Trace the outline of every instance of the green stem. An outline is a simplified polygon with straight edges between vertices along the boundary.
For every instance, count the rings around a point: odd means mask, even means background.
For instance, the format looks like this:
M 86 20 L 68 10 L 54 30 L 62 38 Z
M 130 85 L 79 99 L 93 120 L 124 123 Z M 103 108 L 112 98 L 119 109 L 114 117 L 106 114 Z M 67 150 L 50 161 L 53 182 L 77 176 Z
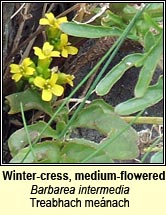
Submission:
M 34 158 L 34 159 L 36 163 L 36 158 L 35 154 L 33 150 L 33 148 L 29 134 L 26 122 L 24 113 L 23 106 L 22 102 L 20 102 L 20 106 L 21 112 L 23 123 L 27 138 L 30 148 L 31 153 L 32 151 L 32 155 Z
M 149 148 L 148 150 L 144 155 L 141 160 L 141 163 L 144 163 L 145 160 L 154 147 L 161 141 L 161 138 L 158 138 Z
M 140 117 L 133 123 L 138 124 L 151 124 L 154 125 L 152 124 L 161 125 L 163 124 L 163 118 L 161 117 Z M 129 123 L 136 117 L 132 117 L 133 116 L 129 117 L 121 117 L 121 120 L 122 118 L 125 122 Z
M 154 10 L 149 10 L 147 11 L 148 15 L 154 18 L 161 17 L 163 16 L 163 12 L 162 9 L 152 9 Z M 122 15 L 122 19 L 126 21 L 130 20 L 134 15 L 134 13 L 123 13 Z M 143 19 L 143 15 L 142 14 L 140 18 Z

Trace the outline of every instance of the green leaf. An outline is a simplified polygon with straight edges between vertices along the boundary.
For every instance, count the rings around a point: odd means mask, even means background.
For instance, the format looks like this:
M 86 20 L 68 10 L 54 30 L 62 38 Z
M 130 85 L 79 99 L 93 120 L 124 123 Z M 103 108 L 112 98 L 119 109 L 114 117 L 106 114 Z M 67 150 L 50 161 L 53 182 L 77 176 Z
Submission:
M 145 109 L 159 102 L 163 97 L 163 80 L 162 76 L 161 76 L 156 84 L 149 87 L 148 88 L 143 97 L 139 98 L 136 97 L 128 100 L 122 103 L 118 104 L 115 108 L 115 112 L 121 115 L 128 115 Z
M 144 65 L 141 70 L 139 76 L 139 78 L 135 87 L 135 95 L 136 97 L 140 97 L 144 96 L 151 81 L 155 70 L 160 59 L 163 49 L 163 43 L 162 34 L 157 41 L 155 45 L 150 50 L 147 54 L 147 57 L 144 61 Z
M 20 105 L 21 101 L 22 102 L 24 111 L 31 110 L 31 109 L 35 109 L 40 110 L 46 113 L 51 116 L 52 116 L 53 112 L 50 103 L 46 102 L 42 100 L 40 94 L 34 90 L 30 89 L 28 89 L 23 92 L 15 93 L 5 97 L 8 101 L 10 106 L 10 112 L 9 110 L 8 114 L 15 114 L 21 112 Z
M 35 155 L 35 159 L 31 151 L 28 153 L 28 152 L 30 149 L 30 147 L 26 147 L 26 148 L 20 150 L 13 158 L 10 162 L 11 163 L 21 163 L 21 162 L 24 158 L 26 156 L 27 152 L 28 154 L 24 161 L 24 163 L 58 163 L 60 158 L 60 150 L 58 145 L 54 142 L 46 141 L 48 142 L 44 142 L 33 145 L 33 151 Z
M 108 153 L 111 158 L 114 159 L 132 159 L 138 156 L 138 148 L 136 143 L 138 138 L 137 133 L 135 130 L 124 121 L 115 113 L 113 111 L 111 106 L 110 106 L 102 100 L 97 100 L 93 102 L 80 112 L 80 113 L 73 124 L 73 128 L 77 127 L 94 129 L 106 136 L 106 139 L 104 139 L 100 142 L 99 147 L 103 146 L 102 150 Z M 128 127 L 124 132 L 124 127 L 125 129 L 127 125 Z
M 69 138 L 64 144 L 64 146 L 61 152 L 61 163 L 79 163 L 87 157 L 92 153 L 95 152 L 99 145 L 91 141 L 83 139 L 74 139 L 70 140 Z M 109 153 L 106 152 L 101 150 L 95 156 L 89 160 L 88 159 L 88 163 L 113 163 L 113 160 L 110 158 Z
M 77 37 L 92 38 L 99 38 L 109 36 L 120 36 L 123 32 L 124 31 L 116 27 L 109 27 L 97 26 L 86 24 L 79 24 L 72 22 L 65 22 L 67 23 L 63 23 L 60 25 L 60 29 L 65 33 L 69 35 Z M 130 34 L 129 33 L 128 38 L 135 40 L 139 39 L 134 35 Z
M 130 129 L 129 129 L 123 133 L 124 134 L 118 136 L 115 141 L 112 141 L 113 138 L 117 136 L 120 131 L 119 129 L 119 132 L 115 132 L 110 135 L 112 136 L 109 136 L 103 140 L 102 140 L 100 144 L 106 146 L 104 150 L 107 151 L 107 152 L 112 159 L 121 160 L 128 160 L 136 158 L 138 155 L 138 150 L 136 145 L 137 137 L 136 139 L 136 134 L 132 133 L 132 136 L 130 136 Z M 134 136 L 135 134 L 135 138 Z
M 123 58 L 121 62 L 112 68 L 106 75 L 98 84 L 96 87 L 96 93 L 101 96 L 105 95 L 110 91 L 113 86 L 122 76 L 127 70 L 135 65 L 135 63 L 143 57 L 143 55 L 139 53 L 135 53 L 127 56 Z
M 124 23 L 122 18 L 118 15 L 115 14 L 111 11 L 107 11 L 106 14 L 106 16 L 102 18 L 101 23 L 102 25 L 108 27 L 114 26 L 118 27 L 117 26 L 121 28 L 122 29 L 126 28 L 126 24 Z
M 160 151 L 154 154 L 151 158 L 150 163 L 163 163 L 164 160 L 163 155 L 163 150 Z
M 8 145 L 12 156 L 14 156 L 23 148 L 28 145 L 28 140 L 25 129 L 23 128 L 18 130 L 11 135 L 8 140 Z M 46 125 L 46 123 L 42 121 L 40 121 L 35 124 L 27 126 L 27 127 L 31 141 L 31 142 L 35 140 L 39 135 L 40 133 Z M 49 137 L 53 138 L 57 138 L 57 134 L 55 130 L 50 127 L 47 127 L 47 128 L 43 134 L 42 134 L 41 138 Z
M 146 14 L 147 12 L 154 20 L 154 18 L 161 21 L 163 18 L 163 3 L 159 4 L 160 3 L 151 3 L 145 10 Z M 124 20 L 128 21 L 132 19 L 131 18 L 135 15 L 135 13 L 139 10 L 134 7 L 136 6 L 132 6 L 128 5 L 124 8 L 122 16 Z M 139 17 L 138 21 L 143 18 L 144 13 Z
M 161 33 L 162 31 L 162 29 L 160 25 L 159 26 L 159 22 L 156 22 L 148 13 L 144 13 L 144 19 L 147 24 L 149 24 L 149 28 L 153 29 L 151 28 L 153 28 L 159 32 Z M 155 31 L 155 34 L 153 30 L 153 32 L 154 36 L 156 33 Z
M 152 11 L 157 12 L 155 11 L 160 9 L 161 13 L 161 16 L 163 16 L 163 15 L 162 11 L 163 13 L 163 3 L 156 2 L 158 3 L 153 3 L 149 5 L 149 6 L 146 10 L 147 13 L 152 10 Z
M 145 52 L 148 52 L 155 43 L 155 38 L 153 34 L 151 33 L 153 32 L 148 31 L 145 35 L 144 40 L 144 44 Z

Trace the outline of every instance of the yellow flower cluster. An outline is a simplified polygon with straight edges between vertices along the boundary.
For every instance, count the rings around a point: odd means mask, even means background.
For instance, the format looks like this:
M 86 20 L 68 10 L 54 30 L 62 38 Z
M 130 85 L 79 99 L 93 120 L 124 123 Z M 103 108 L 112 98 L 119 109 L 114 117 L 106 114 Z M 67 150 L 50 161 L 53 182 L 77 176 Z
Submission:
M 46 13 L 45 16 L 47 18 L 41 18 L 39 22 L 40 25 L 47 25 L 51 27 L 52 28 L 56 29 L 60 29 L 60 24 L 65 22 L 69 22 L 67 21 L 67 17 L 63 17 L 56 19 L 53 14 L 54 13 L 49 12 L 51 13 Z
M 42 100 L 46 101 L 50 101 L 52 98 L 52 94 L 54 94 L 56 96 L 61 96 L 63 94 L 64 90 L 64 88 L 60 85 L 56 84 L 56 83 L 58 79 L 58 74 L 54 73 L 53 72 L 51 76 L 49 80 L 48 78 L 47 80 L 39 76 L 36 77 L 34 81 L 34 84 L 38 87 L 42 89 Z
M 61 24 L 68 21 L 66 17 L 58 18 L 57 20 L 51 12 L 45 14 L 46 18 L 44 18 L 40 19 L 40 25 L 44 25 L 48 26 L 47 32 L 47 36 L 49 37 L 55 48 L 57 50 L 61 53 L 61 56 L 67 58 L 69 54 L 73 55 L 77 54 L 78 50 L 76 47 L 72 46 L 69 46 L 72 44 L 68 42 L 68 35 L 61 32 L 60 28 L 60 24 Z
M 16 81 L 14 82 L 18 82 L 22 77 L 28 77 L 34 74 L 35 70 L 35 69 L 30 66 L 34 63 L 29 59 L 31 58 L 25 58 L 20 65 L 14 64 L 10 64 L 10 70 L 11 68 L 10 72 L 14 75 L 12 75 L 12 79 Z
M 37 55 L 41 60 L 53 57 L 60 57 L 60 52 L 58 51 L 53 51 L 54 47 L 53 46 L 48 43 L 50 42 L 45 42 L 42 49 L 41 49 L 38 47 L 33 47 L 35 55 Z
M 39 22 L 40 25 L 47 25 L 46 32 L 48 41 L 44 43 L 42 48 L 37 47 L 33 47 L 34 53 L 38 58 L 36 65 L 30 58 L 26 58 L 19 64 L 10 64 L 10 71 L 12 74 L 12 79 L 16 82 L 20 81 L 21 79 L 28 82 L 42 91 L 42 100 L 47 101 L 51 101 L 53 95 L 57 96 L 61 96 L 64 92 L 64 84 L 68 84 L 73 87 L 73 82 L 74 76 L 68 74 L 62 73 L 56 69 L 52 68 L 51 70 L 49 67 L 53 57 L 59 57 L 61 56 L 65 58 L 69 55 L 73 55 L 77 54 L 78 50 L 76 47 L 72 46 L 68 39 L 68 35 L 64 33 L 60 30 L 60 24 L 64 22 L 68 22 L 67 17 L 63 17 L 56 19 L 52 13 L 46 13 L 45 16 L 47 18 L 41 18 Z

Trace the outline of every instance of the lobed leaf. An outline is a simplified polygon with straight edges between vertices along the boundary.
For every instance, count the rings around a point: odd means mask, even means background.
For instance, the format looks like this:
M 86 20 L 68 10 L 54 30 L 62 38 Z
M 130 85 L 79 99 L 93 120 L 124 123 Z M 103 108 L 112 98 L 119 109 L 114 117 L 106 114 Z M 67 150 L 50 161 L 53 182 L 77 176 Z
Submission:
M 30 151 L 29 153 L 27 152 L 31 149 L 29 148 L 31 147 L 27 147 L 22 149 L 14 156 L 10 162 L 11 163 L 21 163 L 21 162 L 24 158 L 26 155 L 28 153 L 27 157 L 25 159 L 23 163 L 58 163 L 60 158 L 60 149 L 56 142 L 51 142 L 47 141 L 45 142 L 39 143 L 34 145 L 33 147 L 33 151 L 35 155 L 35 157 L 34 157 L 32 152 Z
M 23 128 L 16 131 L 9 137 L 8 141 L 8 145 L 12 156 L 14 156 L 22 149 L 26 146 L 28 145 L 28 140 L 25 129 Z M 35 124 L 31 125 L 28 125 L 27 127 L 31 141 L 34 141 L 39 135 L 43 129 L 46 125 L 46 123 L 42 121 L 40 121 Z M 57 134 L 55 130 L 50 127 L 47 127 L 47 128 L 43 134 L 42 134 L 41 138 L 51 137 L 53 138 L 57 138 Z
M 52 116 L 53 112 L 50 103 L 46 102 L 42 100 L 40 95 L 39 94 L 39 93 L 34 90 L 30 89 L 28 89 L 22 92 L 16 93 L 6 96 L 7 101 L 8 100 L 10 107 L 10 112 L 9 110 L 8 114 L 15 114 L 21 112 L 20 105 L 21 101 L 22 102 L 24 111 L 31 110 L 31 109 L 35 109 L 43 111 L 49 115 Z
M 89 105 L 84 109 L 82 110 L 74 122 L 72 126 L 73 128 L 77 127 L 94 129 L 107 137 L 101 141 L 99 145 L 100 148 L 102 145 L 102 150 L 108 153 L 110 158 L 115 159 L 122 159 L 120 160 L 128 159 L 132 159 L 138 156 L 138 148 L 136 144 L 138 138 L 137 133 L 135 130 L 124 121 L 114 112 L 113 111 L 111 106 L 110 106 L 102 100 L 96 100 Z M 128 128 L 125 131 L 124 128 Z
M 64 145 L 64 146 L 61 152 L 61 158 L 60 162 L 63 163 L 79 163 L 87 157 L 98 149 L 99 145 L 91 141 L 84 139 L 78 139 L 77 138 L 70 140 L 70 139 L 65 142 Z M 88 159 L 88 163 L 113 163 L 113 161 L 110 156 L 106 151 L 100 150 L 94 157 L 89 160 Z

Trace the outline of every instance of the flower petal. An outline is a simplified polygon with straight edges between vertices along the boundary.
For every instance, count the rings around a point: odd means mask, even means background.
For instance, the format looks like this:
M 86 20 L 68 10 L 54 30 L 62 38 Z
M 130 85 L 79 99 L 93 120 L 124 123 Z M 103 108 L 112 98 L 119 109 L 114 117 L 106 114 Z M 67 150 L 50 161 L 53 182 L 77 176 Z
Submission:
M 60 38 L 61 40 L 61 46 L 63 46 L 67 45 L 68 41 L 68 35 L 66 34 L 61 34 Z
M 53 73 L 51 76 L 50 80 L 49 81 L 50 85 L 53 86 L 56 82 L 58 78 L 58 74 L 57 73 Z
M 50 24 L 49 20 L 45 18 L 41 18 L 39 22 L 40 25 L 50 25 Z
M 66 81 L 69 85 L 73 87 L 73 79 L 75 78 L 74 75 L 66 75 Z
M 66 49 L 64 47 L 61 53 L 62 56 L 66 58 L 68 57 L 68 53 Z
M 50 42 L 45 42 L 43 46 L 43 52 L 48 51 L 46 52 L 51 52 L 52 51 L 54 47 L 53 46 L 48 43 Z
M 61 96 L 63 94 L 64 90 L 64 88 L 62 86 L 55 84 L 52 88 L 51 90 L 53 94 L 57 96 Z
M 33 74 L 35 70 L 34 68 L 28 67 L 25 69 L 25 75 L 33 75 Z
M 10 64 L 11 71 L 9 72 L 14 73 L 20 73 L 20 66 L 16 64 Z
M 55 18 L 54 14 L 50 12 L 51 13 L 46 13 L 45 15 L 49 21 L 51 25 L 52 23 L 53 22 Z
M 74 55 L 78 53 L 78 49 L 76 47 L 72 46 L 68 46 L 64 48 L 68 49 L 67 50 L 68 54 Z
M 52 95 L 51 91 L 47 89 L 43 89 L 42 92 L 42 100 L 46 101 L 50 101 L 52 99 Z
M 60 73 L 59 71 L 58 75 L 58 79 L 56 83 L 60 85 L 63 85 L 67 83 L 71 86 L 73 86 L 73 79 L 75 78 L 74 75 L 64 74 L 66 73 Z
M 22 75 L 22 74 L 17 73 L 17 74 L 12 75 L 12 79 L 16 82 L 17 82 L 21 79 Z
M 58 51 L 52 51 L 50 54 L 51 57 L 60 57 L 60 52 Z
M 25 58 L 22 63 L 23 66 L 26 67 L 30 66 L 33 62 L 32 62 L 30 58 Z
M 65 17 L 58 18 L 57 21 L 60 26 L 61 23 L 68 22 L 66 15 Z
M 34 81 L 34 85 L 36 85 L 38 87 L 43 89 L 45 84 L 46 80 L 41 77 L 39 77 L 39 76 L 35 78 Z
M 38 59 L 45 59 L 46 58 L 41 49 L 37 47 L 33 47 L 35 55 L 36 55 L 40 58 Z

